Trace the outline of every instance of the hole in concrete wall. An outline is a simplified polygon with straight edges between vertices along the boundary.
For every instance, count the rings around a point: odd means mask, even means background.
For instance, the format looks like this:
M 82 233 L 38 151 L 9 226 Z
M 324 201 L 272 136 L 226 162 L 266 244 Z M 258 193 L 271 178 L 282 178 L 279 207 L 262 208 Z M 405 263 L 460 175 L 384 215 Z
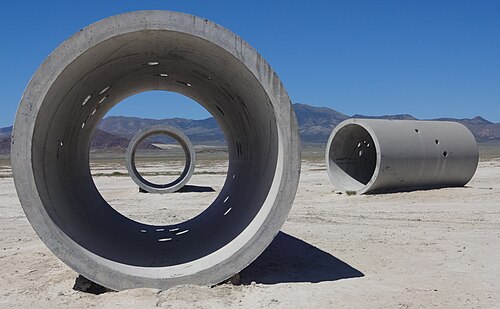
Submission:
M 415 132 L 418 133 L 419 133 L 419 129 L 415 129 Z
M 448 152 L 446 151 L 444 151 L 443 154 L 444 157 L 447 157 L 448 156 Z
M 91 99 L 91 95 L 89 95 L 83 100 L 82 105 L 83 106 Z
M 241 143 L 239 141 L 237 142 L 236 143 L 237 155 L 240 156 L 242 156 L 243 152 Z
M 220 113 L 224 116 L 224 113 L 221 108 L 217 105 L 216 106 L 216 107 Z
M 439 140 L 437 139 L 435 139 L 435 144 L 438 145 L 439 144 Z
M 109 96 L 105 96 L 99 100 L 98 104 L 102 104 L 108 97 Z
M 102 95 L 103 94 L 110 89 L 111 86 L 110 85 L 106 87 L 99 92 L 99 95 Z
M 183 95 L 165 91 L 149 91 L 132 96 L 121 102 L 108 111 L 95 132 L 90 154 L 90 164 L 94 182 L 101 195 L 114 209 L 127 217 L 139 222 L 157 225 L 177 224 L 194 217 L 207 208 L 216 198 L 224 184 L 228 167 L 228 156 L 226 143 L 220 126 L 200 104 Z M 192 187 L 187 192 L 165 194 L 139 193 L 139 189 L 129 176 L 125 164 L 125 155 L 130 139 L 141 129 L 159 124 L 175 126 L 188 136 L 195 147 L 196 163 L 193 178 L 186 184 Z M 135 155 L 137 171 L 148 181 L 159 184 L 164 184 L 173 181 L 183 172 L 185 157 L 182 147 L 173 139 L 165 135 L 153 135 L 141 142 Z M 195 192 L 202 187 L 214 188 L 215 192 Z M 162 227 L 158 231 L 177 232 L 179 228 L 170 229 Z M 98 108 L 105 108 L 110 102 L 106 101 Z
M 339 184 L 341 182 L 343 189 L 356 191 L 360 189 L 369 182 L 373 175 L 376 165 L 376 150 L 371 135 L 362 127 L 356 124 L 351 124 L 343 127 L 336 133 L 330 145 L 329 154 L 329 166 L 330 172 Z
M 187 82 L 181 81 L 178 80 L 177 82 L 184 85 L 188 87 L 189 87 L 193 86 L 191 84 Z

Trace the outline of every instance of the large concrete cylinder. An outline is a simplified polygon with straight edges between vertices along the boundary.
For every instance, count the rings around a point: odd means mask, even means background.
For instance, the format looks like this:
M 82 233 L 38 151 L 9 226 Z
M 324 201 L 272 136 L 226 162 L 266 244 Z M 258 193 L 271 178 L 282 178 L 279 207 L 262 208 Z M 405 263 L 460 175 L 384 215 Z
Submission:
M 456 186 L 463 186 L 470 181 L 475 172 L 478 162 L 478 149 L 474 136 L 464 125 L 454 122 L 434 121 L 385 120 L 376 119 L 349 119 L 342 122 L 335 128 L 330 137 L 327 144 L 325 160 L 329 177 L 336 188 L 345 191 L 351 191 L 361 194 L 369 192 L 394 191 L 417 189 L 425 189 Z
M 232 276 L 251 263 L 270 243 L 285 221 L 295 196 L 300 174 L 300 144 L 296 119 L 290 100 L 280 80 L 264 59 L 241 38 L 213 22 L 186 14 L 164 11 L 139 11 L 106 18 L 79 31 L 56 48 L 37 70 L 26 89 L 17 112 L 12 141 L 12 165 L 17 192 L 26 215 L 41 239 L 54 254 L 77 272 L 102 285 L 117 290 L 140 287 L 166 288 L 181 284 L 212 285 Z M 197 101 L 215 117 L 225 134 L 229 155 L 228 175 L 219 195 L 207 209 L 194 218 L 179 224 L 167 226 L 155 226 L 134 221 L 115 211 L 100 194 L 93 182 L 89 166 L 89 148 L 93 132 L 107 111 L 126 97 L 148 90 L 162 90 L 178 92 Z

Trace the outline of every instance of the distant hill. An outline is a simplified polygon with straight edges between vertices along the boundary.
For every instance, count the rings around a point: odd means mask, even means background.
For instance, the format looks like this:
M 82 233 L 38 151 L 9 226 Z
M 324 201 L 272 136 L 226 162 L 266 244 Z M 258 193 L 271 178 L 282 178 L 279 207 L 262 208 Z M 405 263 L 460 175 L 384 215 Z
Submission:
M 338 125 L 341 122 L 350 117 L 346 115 L 329 108 L 321 107 L 315 107 L 304 104 L 297 103 L 293 105 L 295 110 L 299 126 L 299 130 L 302 142 L 305 143 L 326 143 L 326 142 L 334 127 Z
M 461 123 L 465 125 L 493 125 L 495 124 L 479 116 L 477 116 L 471 119 L 467 118 L 462 119 L 446 118 L 440 118 L 434 119 L 432 120 L 445 121 L 455 121 Z
M 373 119 L 379 119 L 398 120 L 417 120 L 416 118 L 408 114 L 385 115 L 379 116 L 369 116 L 356 114 L 349 118 L 354 118 Z
M 163 119 L 147 119 L 134 117 L 112 116 L 102 120 L 92 142 L 91 151 L 124 151 L 128 145 L 129 141 L 140 129 L 155 125 L 169 125 L 181 129 L 191 140 L 195 144 L 208 144 L 221 145 L 225 144 L 224 135 L 213 117 L 201 120 L 195 120 L 179 118 Z M 316 107 L 305 104 L 295 103 L 294 107 L 298 121 L 301 139 L 303 144 L 324 144 L 336 125 L 347 118 L 371 118 L 417 120 L 413 116 L 406 114 L 376 116 L 356 115 L 351 117 L 327 107 Z M 431 120 L 452 121 L 461 123 L 468 127 L 479 142 L 500 141 L 500 124 L 494 123 L 478 116 L 473 118 L 456 119 L 452 118 L 440 118 Z M 10 135 L 13 127 L 0 128 L 0 154 L 8 154 L 10 147 Z M 155 147 L 149 144 L 143 147 L 149 148 Z
M 6 155 L 10 154 L 11 139 L 10 137 L 6 137 L 2 138 L 0 136 L 0 155 Z
M 193 143 L 217 144 L 221 144 L 225 143 L 223 133 L 213 117 L 201 120 L 195 120 L 179 118 L 163 119 L 147 119 L 134 117 L 114 116 L 104 118 L 98 128 L 102 130 L 130 139 L 141 129 L 155 125 L 167 125 L 179 128 L 188 136 Z
M 10 127 L 0 128 L 0 139 L 6 138 L 10 138 L 13 127 L 11 125 Z
M 180 128 L 195 144 L 224 144 L 224 137 L 214 118 L 209 118 L 202 120 L 194 120 L 177 118 L 157 120 L 153 119 L 146 119 L 131 117 L 108 117 L 102 121 L 99 127 L 100 129 L 123 137 L 130 138 L 139 130 L 145 127 L 160 124 L 168 125 Z M 297 103 L 293 105 L 295 110 L 298 122 L 301 139 L 303 144 L 314 143 L 325 143 L 335 126 L 342 121 L 349 118 L 371 118 L 384 119 L 417 120 L 416 118 L 408 114 L 387 115 L 379 116 L 369 116 L 357 114 L 352 117 L 326 107 L 316 107 L 305 104 Z M 431 120 L 452 121 L 461 123 L 467 126 L 475 136 L 477 140 L 482 142 L 493 141 L 500 141 L 500 124 L 493 123 L 481 117 L 478 116 L 471 119 L 467 118 L 462 119 L 446 118 L 433 119 Z
M 124 152 L 127 148 L 130 141 L 129 139 L 98 129 L 97 129 L 94 135 L 93 139 L 91 143 L 91 152 Z M 10 152 L 11 142 L 10 131 L 7 137 L 0 138 L 0 155 L 8 155 Z M 149 143 L 139 145 L 139 149 L 156 149 L 156 147 Z
M 111 152 L 125 152 L 131 139 L 126 138 L 98 129 L 97 129 L 95 133 L 91 142 L 91 152 L 100 152 L 104 151 Z M 147 143 L 147 144 L 141 143 L 138 148 L 141 149 L 158 149 L 151 144 Z
M 132 138 L 140 129 L 155 125 L 167 125 L 179 128 L 188 136 L 193 143 L 198 144 L 224 144 L 225 142 L 223 133 L 214 118 L 209 118 L 201 120 L 195 120 L 178 118 L 157 120 L 132 117 L 114 116 L 104 118 L 99 127 L 100 129 L 127 138 Z M 331 132 L 336 125 L 349 117 L 341 113 L 329 108 L 314 107 L 304 104 L 296 103 L 294 106 L 298 121 L 301 137 L 304 141 L 316 143 L 321 143 L 326 141 Z

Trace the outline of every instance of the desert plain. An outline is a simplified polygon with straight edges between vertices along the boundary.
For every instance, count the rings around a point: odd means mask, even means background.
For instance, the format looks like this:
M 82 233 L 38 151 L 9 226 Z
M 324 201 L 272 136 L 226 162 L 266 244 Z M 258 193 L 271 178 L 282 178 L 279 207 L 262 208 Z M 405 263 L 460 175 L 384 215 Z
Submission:
M 217 308 L 221 307 L 274 308 L 500 308 L 500 146 L 482 145 L 479 165 L 476 174 L 466 187 L 359 196 L 342 194 L 333 187 L 326 172 L 322 148 L 304 148 L 300 182 L 294 204 L 287 221 L 269 248 L 253 263 L 241 272 L 236 280 L 211 287 L 199 286 L 179 286 L 168 290 L 140 289 L 94 294 L 72 289 L 78 275 L 52 254 L 39 239 L 26 218 L 18 199 L 8 158 L 0 159 L 0 308 Z M 202 211 L 216 197 L 224 182 L 227 163 L 224 156 L 205 149 L 201 153 L 189 185 L 202 189 L 163 195 L 141 193 L 127 174 L 123 158 L 96 154 L 91 164 L 95 184 L 109 204 L 123 214 L 141 222 L 170 224 L 187 220 Z M 153 180 L 173 175 L 182 168 L 182 161 L 168 161 L 152 158 L 142 166 L 142 171 Z

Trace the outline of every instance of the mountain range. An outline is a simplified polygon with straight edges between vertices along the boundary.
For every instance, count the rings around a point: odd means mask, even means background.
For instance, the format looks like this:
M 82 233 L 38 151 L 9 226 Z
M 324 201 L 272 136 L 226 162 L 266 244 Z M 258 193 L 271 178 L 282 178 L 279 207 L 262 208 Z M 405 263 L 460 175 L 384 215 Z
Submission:
M 191 140 L 195 144 L 223 145 L 225 143 L 223 133 L 213 117 L 201 120 L 195 120 L 179 118 L 159 119 L 150 119 L 120 116 L 111 116 L 102 120 L 94 136 L 91 147 L 91 151 L 123 151 L 128 145 L 129 141 L 140 129 L 155 125 L 169 125 L 181 129 Z M 323 107 L 316 107 L 305 104 L 295 103 L 294 107 L 298 121 L 301 139 L 303 144 L 324 144 L 336 125 L 347 118 L 370 118 L 416 120 L 413 116 L 406 114 L 375 116 L 355 115 L 349 116 L 329 108 Z M 461 123 L 469 128 L 478 142 L 500 141 L 500 124 L 491 122 L 478 116 L 470 119 L 440 118 L 430 120 L 453 121 Z M 0 154 L 8 154 L 10 147 L 10 138 L 12 127 L 0 128 Z M 149 148 L 154 147 L 146 144 L 144 147 Z

